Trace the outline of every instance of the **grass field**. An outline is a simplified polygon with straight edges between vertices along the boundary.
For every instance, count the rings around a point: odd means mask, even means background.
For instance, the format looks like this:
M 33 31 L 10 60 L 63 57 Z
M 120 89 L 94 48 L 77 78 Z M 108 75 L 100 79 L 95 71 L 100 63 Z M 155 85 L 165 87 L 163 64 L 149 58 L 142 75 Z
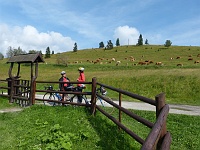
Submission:
M 111 50 L 98 49 L 78 50 L 78 52 L 66 52 L 64 53 L 51 55 L 51 58 L 45 59 L 45 63 L 41 63 L 39 66 L 39 75 L 37 80 L 53 81 L 57 81 L 60 76 L 60 72 L 64 69 L 67 73 L 67 75 L 72 81 L 76 81 L 78 76 L 77 67 L 83 66 L 85 69 L 86 80 L 91 81 L 93 77 L 96 77 L 99 82 L 115 87 L 123 89 L 146 97 L 154 99 L 156 95 L 162 92 L 166 93 L 166 99 L 167 103 L 179 104 L 200 105 L 200 78 L 199 74 L 200 70 L 200 64 L 193 62 L 200 60 L 197 56 L 200 52 L 200 47 L 184 46 L 172 46 L 166 49 L 164 46 L 152 45 L 145 46 L 127 46 L 115 47 Z M 8 76 L 8 71 L 10 64 L 6 64 L 7 60 L 8 59 L 0 60 L 0 65 L 1 69 L 0 74 L 0 79 L 6 79 Z M 21 65 L 20 79 L 30 79 L 30 66 Z M 154 62 L 147 65 L 138 65 L 138 62 L 150 60 Z M 68 66 L 61 64 L 62 62 L 57 63 L 62 57 L 63 62 L 67 62 Z M 111 92 L 109 96 L 111 97 L 118 98 L 116 94 Z M 16 74 L 17 69 L 17 65 L 14 66 L 13 74 Z M 162 65 L 155 65 L 156 62 L 162 62 Z M 43 85 L 36 86 L 41 89 L 45 87 Z M 122 62 L 116 67 L 116 61 Z M 134 58 L 135 60 L 131 62 L 130 58 Z M 110 60 L 115 57 L 115 62 Z M 183 64 L 183 66 L 177 66 L 177 64 Z M 93 63 L 98 60 L 99 62 L 95 64 Z M 54 85 L 56 89 L 59 86 Z M 90 90 L 89 86 L 86 90 Z M 175 58 L 180 57 L 179 60 Z M 194 60 L 187 60 L 191 58 Z M 125 99 L 131 101 L 133 100 L 127 99 Z
M 124 132 L 118 130 L 117 126 L 115 125 L 104 116 L 98 112 L 96 116 L 94 117 L 90 115 L 88 110 L 83 107 L 50 107 L 42 105 L 35 105 L 25 109 L 21 112 L 7 113 L 0 113 L 0 150 L 6 150 L 4 149 L 14 150 L 19 149 L 23 150 L 28 149 L 34 150 L 45 149 L 56 149 L 91 150 L 97 149 L 102 150 L 125 150 L 140 149 L 141 145 Z M 200 140 L 199 142 L 200 134 L 199 135 L 200 127 L 200 116 L 192 116 L 169 114 L 167 121 L 167 130 L 172 134 L 172 141 L 171 150 L 196 150 L 199 148 Z M 139 136 L 145 138 L 148 134 L 150 129 L 122 114 L 122 122 Z M 155 112 L 131 110 L 136 114 L 145 118 L 153 122 L 155 121 Z M 117 117 L 117 111 L 114 111 L 112 115 Z M 6 105 L 1 103 L 0 103 L 1 108 Z
M 85 67 L 86 80 L 91 81 L 93 77 L 97 77 L 97 80 L 102 83 L 138 94 L 146 97 L 154 99 L 157 94 L 165 91 L 167 103 L 179 104 L 200 105 L 200 83 L 200 64 L 193 62 L 199 60 L 200 47 L 184 46 L 173 46 L 166 48 L 162 46 L 150 45 L 146 46 L 126 46 L 116 47 L 111 50 L 96 49 L 80 50 L 76 53 L 72 52 L 51 55 L 51 58 L 45 59 L 45 63 L 39 64 L 39 75 L 37 80 L 48 81 L 58 81 L 61 71 L 65 70 L 71 81 L 76 81 L 78 75 L 77 68 L 81 66 Z M 56 146 L 75 149 L 100 149 L 104 150 L 109 149 L 139 149 L 140 145 L 126 134 L 118 131 L 117 127 L 114 124 L 99 113 L 97 113 L 97 117 L 92 117 L 84 107 L 56 107 L 38 106 L 37 105 L 24 109 L 24 111 L 15 113 L 6 113 L 0 114 L 0 149 L 43 149 L 47 148 L 52 149 Z M 184 150 L 188 149 L 197 150 L 200 144 L 200 137 L 199 133 L 200 129 L 200 116 L 190 116 L 169 114 L 167 122 L 167 127 L 172 135 L 172 142 L 171 149 L 175 150 L 180 149 Z M 135 132 L 139 135 L 144 138 L 148 135 L 149 129 L 143 127 L 136 121 L 131 121 L 130 118 L 123 117 L 123 122 Z M 8 71 L 10 64 L 6 64 L 7 59 L 0 60 L 0 79 L 6 79 L 8 76 Z M 155 113 L 146 111 L 141 111 L 131 110 L 135 113 L 153 122 L 155 121 Z M 20 75 L 22 79 L 30 79 L 30 67 L 26 65 L 22 65 Z M 9 107 L 13 107 L 13 105 L 8 104 L 6 100 L 1 98 L 0 109 Z M 141 61 L 150 60 L 155 62 L 148 65 L 136 65 Z M 58 64 L 58 60 L 61 56 L 67 60 L 68 66 L 64 64 Z M 108 91 L 108 96 L 114 98 L 119 96 L 115 93 Z M 43 89 L 44 85 L 37 85 L 37 89 Z M 58 134 L 60 138 L 57 140 L 57 143 L 53 142 Z M 101 62 L 94 64 L 93 62 L 101 58 Z M 14 66 L 13 74 L 16 74 L 17 66 Z M 130 61 L 130 56 L 134 57 L 135 61 Z M 155 65 L 156 62 L 162 62 L 162 65 Z M 134 101 L 131 99 L 127 99 L 123 96 L 123 100 Z M 0 86 L 8 84 L 0 82 Z M 116 61 L 121 62 L 117 67 Z M 109 63 L 112 58 L 116 60 Z M 183 64 L 183 66 L 177 66 L 177 64 Z M 52 85 L 57 89 L 57 85 Z M 89 85 L 86 90 L 90 90 Z M 189 61 L 188 58 L 194 58 Z M 179 55 L 180 59 L 176 59 Z

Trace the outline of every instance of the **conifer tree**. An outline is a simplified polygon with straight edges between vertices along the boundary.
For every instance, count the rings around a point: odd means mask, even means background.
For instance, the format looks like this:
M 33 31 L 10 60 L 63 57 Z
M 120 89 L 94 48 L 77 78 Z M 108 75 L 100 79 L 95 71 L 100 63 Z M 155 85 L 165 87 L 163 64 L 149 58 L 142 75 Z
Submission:
M 140 34 L 137 45 L 139 46 L 143 45 L 143 41 L 142 34 Z

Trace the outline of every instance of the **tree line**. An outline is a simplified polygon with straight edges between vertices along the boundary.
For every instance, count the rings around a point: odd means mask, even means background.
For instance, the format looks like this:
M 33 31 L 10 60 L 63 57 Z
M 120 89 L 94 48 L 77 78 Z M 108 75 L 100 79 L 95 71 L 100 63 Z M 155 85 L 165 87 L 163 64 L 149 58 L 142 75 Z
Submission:
M 9 46 L 7 51 L 6 54 L 8 58 L 9 58 L 15 55 L 23 54 L 27 54 L 27 52 L 22 50 L 19 46 L 16 50 L 16 48 L 11 48 L 13 47 Z M 113 44 L 111 40 L 108 40 L 107 43 L 107 45 L 105 46 L 103 41 L 102 40 L 99 44 L 99 48 L 103 48 L 107 50 L 112 49 L 113 49 Z M 142 34 L 140 34 L 138 40 L 136 44 L 136 46 L 147 45 L 150 43 L 148 41 L 147 38 L 143 44 L 143 39 Z M 46 50 L 46 54 L 45 52 L 44 58 L 50 58 L 52 53 L 53 55 L 54 53 L 54 51 L 51 51 L 49 46 L 48 48 L 47 46 Z M 170 40 L 166 40 L 165 44 L 164 45 L 165 47 L 169 47 L 173 44 L 172 43 Z M 29 50 L 28 54 L 35 53 L 41 53 L 43 56 L 42 51 L 33 50 Z M 73 52 L 77 52 L 78 50 L 78 46 L 76 42 L 74 43 Z M 118 46 L 120 46 L 120 39 L 118 38 L 117 37 L 115 45 Z M 0 60 L 4 58 L 4 56 L 0 51 Z

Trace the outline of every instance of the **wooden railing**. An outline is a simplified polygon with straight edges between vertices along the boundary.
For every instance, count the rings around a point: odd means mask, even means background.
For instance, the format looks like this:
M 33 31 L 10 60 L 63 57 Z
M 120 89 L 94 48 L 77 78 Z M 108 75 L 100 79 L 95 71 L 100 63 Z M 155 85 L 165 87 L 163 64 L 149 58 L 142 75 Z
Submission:
M 97 110 L 99 111 L 116 124 L 119 128 L 123 130 L 138 142 L 141 144 L 141 150 L 151 150 L 155 149 L 168 150 L 170 149 L 171 141 L 171 137 L 170 132 L 167 131 L 166 124 L 167 116 L 169 112 L 169 105 L 165 103 L 165 93 L 160 93 L 159 95 L 155 96 L 155 100 L 144 97 L 133 93 L 116 88 L 97 82 L 96 78 L 92 78 L 92 82 L 78 82 L 81 83 L 91 85 L 91 92 L 81 92 L 83 93 L 77 92 L 63 91 L 55 90 L 53 91 L 37 89 L 37 84 L 58 84 L 62 82 L 35 81 L 32 85 L 29 90 L 31 95 L 28 99 L 18 95 L 14 95 L 12 91 L 10 95 L 6 95 L 10 98 L 10 102 L 13 102 L 12 98 L 25 100 L 29 101 L 30 106 L 31 105 L 35 104 L 35 101 L 46 101 L 59 102 L 54 100 L 45 100 L 41 98 L 35 98 L 36 93 L 53 92 L 64 94 L 74 94 L 91 95 L 91 104 L 82 104 L 67 102 L 63 100 L 58 103 L 86 106 L 91 108 L 91 115 L 95 115 Z M 155 124 L 137 115 L 121 106 L 122 102 L 122 94 L 127 96 L 141 101 L 149 104 L 155 106 L 156 120 Z M 141 123 L 151 129 L 151 130 L 146 139 L 143 139 L 124 125 L 121 120 L 122 120 L 121 112 L 122 112 Z M 114 103 L 108 98 L 99 94 L 96 92 L 97 86 L 102 86 L 106 88 L 119 93 L 119 98 L 118 100 L 119 104 Z M 119 110 L 118 118 L 116 118 L 99 107 L 96 103 L 96 95 L 114 107 Z M 0 85 L 0 89 L 5 89 L 14 90 L 14 92 L 16 88 L 23 87 L 17 82 L 13 81 L 13 83 L 11 83 L 11 87 L 4 87 Z M 77 82 L 69 82 L 73 84 L 77 84 Z M 5 94 L 0 94 L 0 96 L 5 96 Z M 6 80 L 0 80 L 1 82 Z

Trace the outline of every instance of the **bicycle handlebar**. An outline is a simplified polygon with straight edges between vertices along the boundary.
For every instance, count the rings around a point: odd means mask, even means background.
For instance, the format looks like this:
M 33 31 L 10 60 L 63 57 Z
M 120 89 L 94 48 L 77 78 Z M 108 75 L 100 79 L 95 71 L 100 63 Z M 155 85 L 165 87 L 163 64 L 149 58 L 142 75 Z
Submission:
M 99 89 L 98 87 L 96 91 L 101 93 L 102 95 L 106 95 L 107 93 L 106 89 L 102 86 L 99 87 Z M 71 89 L 71 91 L 73 91 L 77 90 L 78 86 L 76 87 L 75 88 L 72 84 L 71 86 L 68 86 L 67 89 Z M 51 86 L 46 86 L 44 87 L 46 91 L 47 90 L 53 90 L 53 86 L 49 85 Z
M 97 88 L 97 93 L 99 91 L 102 95 L 106 95 L 107 93 L 106 89 L 102 86 L 99 87 L 101 88 Z
M 44 87 L 46 91 L 47 90 L 53 90 L 53 86 L 49 85 L 51 86 L 46 86 Z

